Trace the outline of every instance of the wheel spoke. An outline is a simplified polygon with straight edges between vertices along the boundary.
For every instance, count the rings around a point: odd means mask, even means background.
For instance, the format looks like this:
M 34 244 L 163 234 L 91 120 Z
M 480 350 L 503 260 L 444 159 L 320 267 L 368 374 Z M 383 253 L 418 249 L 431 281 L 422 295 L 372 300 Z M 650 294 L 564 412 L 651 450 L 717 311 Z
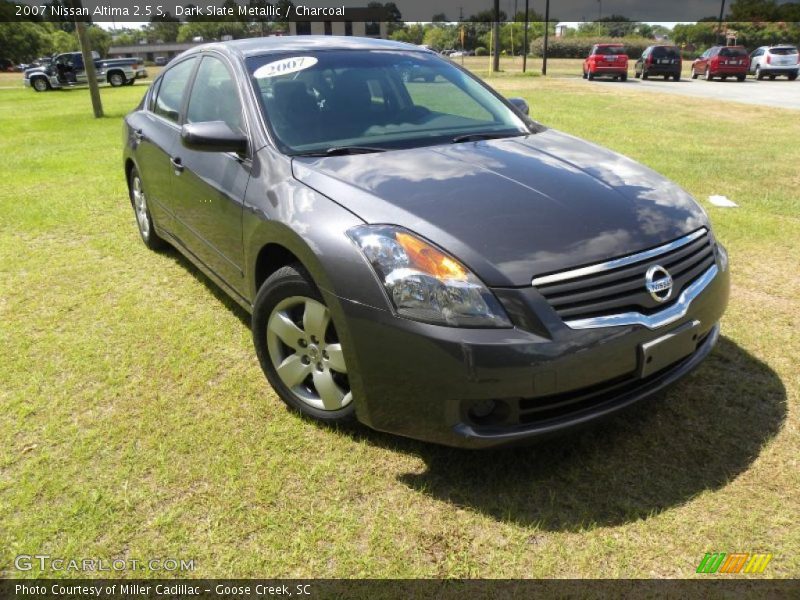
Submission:
M 341 408 L 343 402 L 344 394 L 335 382 L 329 370 L 322 371 L 314 370 L 313 377 L 314 385 L 326 410 L 335 410 Z
M 303 319 L 303 328 L 308 335 L 315 335 L 320 341 L 324 340 L 325 335 L 330 318 L 328 309 L 321 303 L 309 298 L 305 303 Z
M 269 330 L 276 334 L 281 341 L 288 346 L 296 350 L 300 349 L 299 341 L 307 336 L 300 328 L 296 326 L 286 314 L 281 312 L 275 312 L 269 323 Z
M 341 345 L 337 343 L 335 344 L 330 344 L 326 346 L 325 350 L 328 356 L 328 363 L 330 368 L 340 373 L 346 374 L 347 372 Z
M 310 366 L 303 363 L 299 355 L 293 354 L 285 359 L 277 368 L 277 372 L 281 379 L 289 388 L 293 388 L 302 382 L 307 376 L 310 370 Z

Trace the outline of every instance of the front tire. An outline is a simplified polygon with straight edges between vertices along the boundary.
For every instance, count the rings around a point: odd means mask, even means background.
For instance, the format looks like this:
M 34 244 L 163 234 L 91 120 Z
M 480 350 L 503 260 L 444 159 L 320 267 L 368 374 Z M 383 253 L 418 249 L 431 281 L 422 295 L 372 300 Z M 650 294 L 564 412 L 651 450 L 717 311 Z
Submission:
M 260 288 L 253 307 L 252 328 L 255 349 L 263 371 L 271 385 L 288 407 L 314 419 L 327 423 L 340 423 L 354 420 L 355 409 L 349 384 L 343 350 L 329 311 L 320 293 L 307 273 L 299 263 L 281 268 L 271 275 Z
M 51 87 L 47 81 L 44 77 L 37 77 L 33 79 L 32 84 L 33 89 L 37 92 L 42 92 L 46 91 Z
M 150 213 L 141 177 L 136 168 L 133 168 L 130 174 L 129 181 L 129 193 L 131 202 L 133 206 L 140 235 L 145 245 L 152 251 L 160 251 L 166 247 L 166 242 L 156 233 L 151 213 Z
M 755 71 L 755 78 L 758 80 L 763 80 L 764 76 L 762 71 L 759 64 L 758 66 L 757 64 Z

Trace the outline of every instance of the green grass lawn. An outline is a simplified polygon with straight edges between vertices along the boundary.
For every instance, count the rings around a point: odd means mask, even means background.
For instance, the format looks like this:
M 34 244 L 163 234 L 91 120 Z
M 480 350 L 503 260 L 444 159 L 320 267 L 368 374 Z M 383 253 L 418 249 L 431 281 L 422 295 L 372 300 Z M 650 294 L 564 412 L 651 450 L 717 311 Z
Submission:
M 526 97 L 537 120 L 608 146 L 645 163 L 683 185 L 705 205 L 732 259 L 733 289 L 720 344 L 702 367 L 663 398 L 637 407 L 601 427 L 535 447 L 479 453 L 437 447 L 358 429 L 342 432 L 319 427 L 286 411 L 263 377 L 253 351 L 246 315 L 175 252 L 152 254 L 141 244 L 126 194 L 121 161 L 121 117 L 137 103 L 145 87 L 102 89 L 107 118 L 94 121 L 86 89 L 38 94 L 24 89 L 0 91 L 0 447 L 0 575 L 21 576 L 12 566 L 16 554 L 115 559 L 184 558 L 196 561 L 193 576 L 360 577 L 690 577 L 706 551 L 774 553 L 764 577 L 800 577 L 799 338 L 800 112 L 638 93 L 616 86 L 591 88 L 559 79 L 495 77 L 491 81 L 505 94 Z M 729 195 L 741 208 L 722 210 L 704 201 L 715 193 Z

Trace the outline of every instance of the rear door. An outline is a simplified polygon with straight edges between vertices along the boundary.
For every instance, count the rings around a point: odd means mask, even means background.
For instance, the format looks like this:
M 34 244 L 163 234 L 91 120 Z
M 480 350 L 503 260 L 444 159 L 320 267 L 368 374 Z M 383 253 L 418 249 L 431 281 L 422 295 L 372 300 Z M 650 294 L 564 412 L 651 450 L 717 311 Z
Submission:
M 242 226 L 242 214 L 245 194 L 250 175 L 251 159 L 231 152 L 192 151 L 179 141 L 172 151 L 172 163 L 181 167 L 173 170 L 175 214 L 181 236 L 190 251 L 234 290 L 244 296 Z M 233 130 L 248 133 L 237 86 L 232 70 L 224 57 L 209 53 L 203 57 L 196 74 L 188 100 L 184 122 L 189 123 L 223 121 Z
M 164 72 L 157 81 L 154 89 L 148 99 L 149 103 L 147 110 L 138 112 L 129 122 L 136 142 L 134 154 L 142 180 L 149 207 L 159 225 L 174 235 L 173 218 L 175 200 L 172 173 L 170 162 L 171 152 L 179 141 L 179 120 L 190 78 L 197 63 L 197 57 L 192 57 L 177 63 Z

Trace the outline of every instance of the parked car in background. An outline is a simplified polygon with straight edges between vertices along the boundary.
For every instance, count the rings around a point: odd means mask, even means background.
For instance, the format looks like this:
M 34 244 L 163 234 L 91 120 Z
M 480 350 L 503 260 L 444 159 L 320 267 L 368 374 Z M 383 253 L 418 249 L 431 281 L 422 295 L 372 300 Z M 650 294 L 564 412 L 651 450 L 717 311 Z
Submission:
M 274 36 L 193 47 L 170 63 L 124 121 L 122 166 L 140 238 L 150 250 L 173 245 L 250 313 L 256 355 L 273 389 L 291 409 L 328 424 L 358 419 L 375 429 L 449 445 L 481 448 L 514 443 L 563 431 L 608 416 L 677 382 L 700 364 L 716 344 L 729 290 L 729 262 L 701 206 L 675 183 L 622 155 L 538 124 L 478 78 L 432 52 L 388 40 L 326 36 Z M 406 83 L 399 76 L 410 64 L 436 75 L 433 83 Z M 261 398 L 242 399 L 255 406 L 271 397 L 265 390 Z
M 87 84 L 87 78 L 82 54 L 78 51 L 56 55 L 49 65 L 27 69 L 24 73 L 24 85 L 32 88 L 38 92 Z M 108 83 L 114 87 L 133 84 L 137 78 L 147 78 L 147 71 L 137 58 L 108 59 L 100 59 L 97 53 L 93 52 L 94 64 L 98 81 Z
M 636 79 L 640 77 L 645 80 L 652 76 L 663 76 L 666 81 L 671 77 L 676 81 L 680 80 L 682 67 L 682 61 L 680 51 L 677 47 L 665 45 L 654 45 L 645 49 L 641 56 L 636 62 L 634 67 Z
M 796 80 L 800 71 L 800 55 L 796 46 L 790 45 L 779 45 L 777 46 L 763 46 L 755 50 L 750 56 L 750 65 L 749 72 L 759 80 L 767 77 L 772 80 L 777 76 L 787 76 L 789 80 Z
M 747 50 L 742 46 L 714 46 L 693 61 L 691 69 L 691 75 L 693 80 L 702 75 L 707 81 L 718 77 L 725 80 L 729 77 L 734 77 L 739 81 L 745 81 L 749 66 L 749 59 Z
M 628 58 L 624 46 L 620 44 L 597 44 L 592 47 L 589 55 L 585 60 L 583 64 L 583 78 L 591 80 L 599 76 L 609 76 L 616 80 L 626 81 L 628 74 Z
M 164 56 L 156 56 L 154 60 L 154 64 L 157 66 L 165 66 L 168 62 L 168 58 Z

